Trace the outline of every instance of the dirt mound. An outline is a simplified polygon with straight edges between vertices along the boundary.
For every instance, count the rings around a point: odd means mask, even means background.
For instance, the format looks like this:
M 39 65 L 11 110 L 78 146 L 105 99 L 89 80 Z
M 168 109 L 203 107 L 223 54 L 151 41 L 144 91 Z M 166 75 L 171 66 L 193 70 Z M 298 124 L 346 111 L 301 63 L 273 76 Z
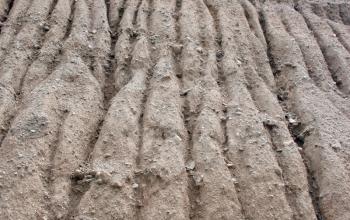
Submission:
M 324 1 L 192 0 L 0 0 L 0 219 L 22 220 L 85 219 L 153 219 L 346 220 L 350 218 L 350 4 L 346 1 Z

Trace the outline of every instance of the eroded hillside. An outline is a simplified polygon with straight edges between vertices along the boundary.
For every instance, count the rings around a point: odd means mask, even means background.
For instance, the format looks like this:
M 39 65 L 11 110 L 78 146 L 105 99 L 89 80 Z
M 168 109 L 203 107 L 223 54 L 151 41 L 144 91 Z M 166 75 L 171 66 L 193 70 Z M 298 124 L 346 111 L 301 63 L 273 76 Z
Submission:
M 0 219 L 21 220 L 35 219 L 42 220 L 64 219 L 89 220 L 135 219 L 142 220 L 182 219 L 293 220 L 350 220 L 350 71 L 350 3 L 346 1 L 329 1 L 187 0 L 0 0 Z

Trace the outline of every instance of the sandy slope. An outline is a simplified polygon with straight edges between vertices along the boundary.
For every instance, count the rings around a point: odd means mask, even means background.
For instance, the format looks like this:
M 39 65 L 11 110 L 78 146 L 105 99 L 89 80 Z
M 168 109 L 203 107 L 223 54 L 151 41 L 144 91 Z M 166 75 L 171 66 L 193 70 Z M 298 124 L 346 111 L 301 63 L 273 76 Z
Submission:
M 350 220 L 350 4 L 346 1 L 324 1 L 282 0 L 278 1 L 234 0 L 0 0 L 0 219 L 19 220 L 36 219 L 40 220 L 67 219 L 85 220 L 140 219 L 159 219 L 316 220 Z

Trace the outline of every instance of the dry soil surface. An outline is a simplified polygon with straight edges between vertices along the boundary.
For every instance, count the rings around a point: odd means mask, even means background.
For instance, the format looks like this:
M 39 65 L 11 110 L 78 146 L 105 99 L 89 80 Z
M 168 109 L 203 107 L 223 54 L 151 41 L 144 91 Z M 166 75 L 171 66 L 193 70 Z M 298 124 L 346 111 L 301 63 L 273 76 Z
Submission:
M 0 220 L 168 220 L 206 219 L 210 220 L 350 220 L 350 1 L 265 0 L 24 0 L 0 0 Z

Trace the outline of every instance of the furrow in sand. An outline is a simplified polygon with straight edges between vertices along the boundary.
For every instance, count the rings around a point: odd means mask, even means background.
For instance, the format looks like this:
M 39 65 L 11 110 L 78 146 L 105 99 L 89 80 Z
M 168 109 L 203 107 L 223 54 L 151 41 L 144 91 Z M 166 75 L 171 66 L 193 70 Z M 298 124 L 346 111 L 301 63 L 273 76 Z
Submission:
M 137 171 L 137 162 L 140 145 L 142 145 L 143 117 L 143 106 L 147 97 L 147 77 L 150 65 L 150 60 L 147 40 L 145 35 L 140 35 L 136 41 L 135 47 L 132 54 L 132 59 L 130 65 L 130 80 L 121 89 L 111 101 L 111 105 L 105 118 L 101 131 L 100 136 L 97 142 L 92 155 L 92 169 L 96 176 L 92 183 L 90 190 L 83 197 L 78 207 L 76 215 L 71 216 L 77 219 L 88 217 L 94 218 L 113 219 L 117 218 L 124 219 L 137 219 L 139 206 L 142 204 L 142 197 L 139 196 L 139 189 L 142 183 L 137 177 L 142 173 Z M 127 7 L 125 13 L 129 13 Z M 145 19 L 143 12 L 141 17 Z M 132 16 L 136 19 L 138 16 Z
M 13 38 L 14 44 L 9 47 L 10 54 L 3 58 L 3 64 L 0 70 L 1 82 L 6 85 L 13 89 L 15 93 L 19 92 L 20 82 L 25 74 L 32 57 L 35 56 L 35 52 L 40 46 L 42 39 L 46 33 L 44 28 L 41 23 L 42 22 L 49 18 L 54 7 L 56 2 L 52 0 L 53 1 L 46 1 L 45 4 L 40 3 L 40 1 L 34 1 L 29 10 L 28 14 L 32 15 L 36 19 L 32 18 L 37 22 L 32 22 L 25 25 L 21 31 Z M 17 74 L 13 74 L 14 71 Z
M 74 12 L 74 20 L 72 21 L 71 32 L 64 44 L 63 51 L 63 57 L 73 57 L 71 63 L 77 64 L 76 71 L 93 77 L 98 86 L 92 92 L 97 93 L 95 97 L 94 104 L 95 113 L 94 118 L 91 122 L 91 126 L 88 134 L 84 137 L 83 142 L 77 149 L 66 147 L 62 144 L 58 145 L 54 158 L 53 177 L 54 180 L 52 184 L 53 191 L 52 208 L 55 218 L 71 218 L 76 211 L 76 208 L 89 186 L 88 182 L 80 181 L 81 175 L 89 170 L 89 165 L 91 154 L 100 132 L 103 121 L 104 111 L 102 92 L 104 84 L 104 69 L 102 59 L 106 58 L 108 52 L 109 44 L 108 25 L 106 25 L 107 17 L 104 1 L 101 0 L 97 1 L 82 1 L 76 2 Z M 83 124 L 76 123 L 77 129 L 84 129 Z M 104 45 L 106 48 L 101 49 Z
M 114 86 L 117 93 L 130 79 L 129 69 L 131 58 L 130 54 L 134 45 L 135 40 L 138 34 L 136 27 L 135 29 L 133 23 L 136 12 L 137 13 L 140 0 L 130 0 L 132 1 L 127 1 L 125 7 L 124 11 L 123 16 L 120 22 L 118 32 L 118 39 L 114 48 L 116 67 L 114 73 L 114 80 L 115 78 Z
M 265 74 L 271 71 L 268 59 L 266 52 L 266 42 L 265 37 L 261 37 L 260 35 L 256 33 L 262 31 L 262 35 L 263 33 L 260 24 L 259 17 L 258 13 L 255 8 L 250 5 L 248 1 L 244 0 L 241 0 L 240 2 L 244 10 L 248 12 L 248 16 L 245 12 L 245 14 L 249 25 L 249 20 L 250 22 L 255 24 L 250 26 L 254 26 L 256 30 L 254 32 L 256 36 L 260 41 L 261 42 L 254 40 L 250 43 L 253 45 L 249 48 L 251 52 L 250 56 L 252 56 L 256 63 L 256 71 L 261 79 L 263 79 L 265 83 L 268 87 L 270 91 L 275 92 L 276 88 L 275 82 L 272 74 Z M 258 24 L 254 23 L 258 22 Z
M 135 220 L 174 219 L 327 220 L 346 220 L 350 214 L 348 206 L 350 202 L 350 115 L 348 97 L 350 90 L 350 58 L 349 3 L 308 3 L 286 0 L 282 3 L 253 0 L 142 0 L 0 0 L 0 86 L 0 219 L 18 220 L 31 219 L 127 219 Z
M 75 8 L 76 10 L 75 4 L 77 2 L 72 0 L 72 2 L 70 8 L 70 12 L 67 24 L 66 29 L 64 32 L 63 42 L 64 41 L 70 36 L 72 29 L 74 19 L 75 15 Z
M 59 0 L 53 0 L 49 7 L 49 12 L 46 17 L 45 22 L 47 26 L 43 27 L 38 37 L 37 44 L 34 44 L 34 48 L 32 52 L 32 55 L 28 55 L 30 59 L 31 59 L 29 64 L 26 65 L 26 69 L 24 70 L 25 72 L 22 78 L 20 79 L 19 88 L 17 91 L 18 96 L 17 99 L 18 100 L 22 100 L 22 96 L 21 92 L 23 87 L 25 77 L 28 72 L 29 68 L 33 62 L 33 60 L 37 60 L 39 55 L 40 50 L 42 47 L 46 37 L 46 35 L 49 29 L 50 29 L 51 23 L 54 23 L 54 21 L 51 17 L 53 12 L 57 5 L 58 1 Z M 28 30 L 24 28 L 22 31 L 28 31 Z M 27 40 L 29 39 L 31 38 L 27 38 Z
M 220 28 L 219 21 L 217 15 L 217 10 L 211 5 L 206 1 L 198 1 L 199 8 L 204 11 L 200 15 L 200 20 L 199 22 L 201 30 L 200 33 L 200 39 L 202 43 L 203 47 L 205 47 L 207 51 L 206 56 L 207 62 L 211 64 L 216 61 L 216 64 L 210 68 L 210 71 L 219 86 L 221 91 L 221 95 L 222 95 L 224 99 L 226 95 L 222 85 L 225 79 L 223 75 L 221 61 L 223 56 L 222 43 L 222 32 Z M 205 62 L 203 62 L 201 67 L 205 68 Z M 224 131 L 225 135 L 227 133 Z
M 225 83 L 226 83 L 226 78 L 223 70 L 223 66 L 222 59 L 225 54 L 222 45 L 223 39 L 222 26 L 219 19 L 218 14 L 218 10 L 212 2 L 205 1 L 204 3 L 210 15 L 211 19 L 213 23 L 214 29 L 213 33 L 216 34 L 215 38 L 216 42 L 216 52 L 215 57 L 217 64 L 217 77 L 216 75 L 217 84 L 220 88 L 220 92 L 223 100 L 223 117 L 221 120 L 221 127 L 224 133 L 223 152 L 225 162 L 230 166 L 229 169 L 235 189 L 235 194 L 237 206 L 235 207 L 240 209 L 241 214 L 236 214 L 240 218 L 245 219 L 246 217 L 244 208 L 242 207 L 242 203 L 239 194 L 240 191 L 234 171 L 234 165 L 230 162 L 230 158 L 227 153 L 229 152 L 229 141 L 227 121 L 229 117 L 228 115 L 227 108 L 228 99 L 227 90 Z
M 144 33 L 147 38 L 147 62 L 149 63 L 148 68 L 148 72 L 146 82 L 146 87 L 143 96 L 141 106 L 141 113 L 138 122 L 139 134 L 137 146 L 137 151 L 136 164 L 137 170 L 135 173 L 135 182 L 139 185 L 134 191 L 135 196 L 137 205 L 136 210 L 136 219 L 139 220 L 143 219 L 141 208 L 143 206 L 144 200 L 143 193 L 143 189 L 146 185 L 145 181 L 144 183 L 143 173 L 137 171 L 142 171 L 141 160 L 142 155 L 141 152 L 143 144 L 144 132 L 144 118 L 146 105 L 150 92 L 150 78 L 153 77 L 153 64 L 151 56 L 151 52 L 148 38 L 150 33 L 148 33 L 150 20 L 151 11 L 151 7 L 153 7 L 153 3 L 148 0 L 142 0 L 141 4 L 139 7 L 138 14 L 136 20 L 137 25 L 141 33 Z
M 142 105 L 146 88 L 147 75 L 150 64 L 149 54 L 147 42 L 145 36 L 141 36 L 136 43 L 130 68 L 132 76 L 130 80 L 111 101 L 111 105 L 105 118 L 100 135 L 94 149 L 92 156 L 92 169 L 96 174 L 95 181 L 94 179 L 89 190 L 84 196 L 81 201 L 78 208 L 78 212 L 75 218 L 80 219 L 84 217 L 103 219 L 137 219 L 136 212 L 138 203 L 137 199 L 134 195 L 137 188 L 139 187 L 135 180 L 136 166 L 136 160 L 138 155 L 139 135 L 141 135 L 141 127 L 139 123 L 142 113 Z
M 188 136 L 186 150 L 186 169 L 188 177 L 188 194 L 190 205 L 190 218 L 193 219 L 198 218 L 200 199 L 199 185 L 201 185 L 203 180 L 203 174 L 198 175 L 194 173 L 195 165 L 199 163 L 195 157 L 194 148 L 193 131 L 194 123 L 197 118 L 198 110 L 201 103 L 200 99 L 199 82 L 202 70 L 204 60 L 201 54 L 205 52 L 199 38 L 199 20 L 197 11 L 199 10 L 195 1 L 180 0 L 176 2 L 176 21 L 177 42 L 178 44 L 173 46 L 174 53 L 176 54 L 177 69 L 179 76 L 181 76 L 180 83 L 181 96 L 183 97 L 182 109 L 183 108 L 182 113 L 184 117 L 184 122 Z
M 188 115 L 191 139 L 191 160 L 188 160 L 186 166 L 191 182 L 190 194 L 191 205 L 193 206 L 190 214 L 192 219 L 211 219 L 234 218 L 241 219 L 241 208 L 235 191 L 234 180 L 231 175 L 228 167 L 229 165 L 222 153 L 224 148 L 225 140 L 224 128 L 221 123 L 224 119 L 223 102 L 223 98 L 217 83 L 218 77 L 218 72 L 216 60 L 216 34 L 213 19 L 205 4 L 201 1 L 189 2 L 191 1 L 184 1 L 182 7 L 180 20 L 181 28 L 181 40 L 183 44 L 181 59 L 183 87 L 184 90 L 182 94 L 186 97 Z M 192 16 L 198 11 L 197 16 Z
M 341 44 L 343 45 L 343 47 L 347 49 L 348 53 L 350 53 L 350 27 L 342 24 L 337 23 L 332 21 L 328 21 L 328 23 Z
M 193 166 L 195 163 L 192 153 L 193 149 L 193 124 L 196 117 L 196 111 L 199 104 L 198 100 L 192 103 L 194 97 L 193 92 L 198 93 L 195 95 L 199 95 L 194 83 L 191 79 L 199 79 L 200 74 L 200 69 L 202 64 L 196 49 L 203 50 L 196 33 L 192 34 L 192 32 L 198 32 L 198 27 L 196 26 L 198 14 L 195 13 L 195 9 L 196 5 L 195 1 L 177 0 L 176 3 L 175 14 L 176 22 L 175 26 L 176 32 L 176 44 L 172 45 L 173 53 L 175 54 L 176 70 L 179 79 L 180 95 L 182 98 L 182 112 L 184 123 L 188 137 L 187 140 L 185 154 L 185 162 L 188 179 L 187 178 L 188 187 L 187 191 L 189 200 L 189 206 L 190 213 L 189 215 L 191 219 L 195 218 L 198 209 L 199 197 L 199 190 L 195 185 L 193 169 L 187 166 Z M 191 95 L 191 99 L 187 97 Z
M 258 110 L 247 87 L 247 83 L 242 65 L 244 61 L 240 58 L 239 38 L 244 38 L 243 32 L 245 28 L 249 31 L 249 26 L 246 22 L 246 27 L 242 26 L 241 20 L 245 19 L 244 12 L 237 0 L 232 2 L 216 2 L 215 6 L 218 10 L 219 25 L 221 26 L 222 34 L 222 44 L 224 55 L 222 59 L 222 65 L 225 78 L 225 84 L 229 102 L 227 104 L 227 113 L 228 149 L 227 156 L 233 167 L 233 172 L 237 182 L 237 190 L 245 217 L 252 219 L 269 219 L 273 216 L 279 219 L 292 219 L 293 213 L 289 206 L 285 191 L 285 186 L 282 176 L 282 171 L 275 156 L 267 136 Z M 235 18 L 225 20 L 231 15 L 234 14 Z M 228 28 L 229 24 L 235 28 Z M 275 209 L 276 205 L 280 208 Z
M 85 159 L 86 153 L 101 116 L 102 94 L 98 83 L 82 60 L 72 52 L 64 51 L 64 55 L 60 64 L 52 74 L 34 90 L 26 100 L 11 126 L 10 131 L 2 143 L 1 154 L 8 158 L 17 158 L 10 162 L 2 161 L 0 165 L 0 171 L 8 177 L 1 180 L 2 187 L 1 218 L 8 219 L 60 218 L 65 216 L 68 208 L 69 198 L 69 193 L 71 189 L 71 174 Z M 51 203 L 54 216 L 48 210 Z M 66 119 L 62 122 L 62 114 L 66 114 Z M 50 180 L 46 179 L 47 173 L 51 176 Z
M 91 53 L 92 59 L 92 71 L 95 77 L 99 81 L 101 88 L 105 88 L 107 83 L 108 77 L 109 72 L 105 71 L 109 69 L 109 63 L 108 59 L 111 52 L 110 50 L 112 43 L 111 35 L 110 33 L 107 14 L 107 7 L 104 0 L 99 0 L 95 1 L 92 1 L 91 5 L 92 23 L 92 27 L 90 31 L 91 35 L 90 40 L 91 38 L 92 55 Z
M 110 23 L 110 19 L 109 21 L 110 15 L 110 9 L 111 3 L 110 5 L 110 0 L 104 0 L 106 9 L 107 19 L 109 30 L 111 32 L 110 26 L 111 28 Z
M 119 8 L 122 8 L 122 10 L 117 10 L 118 12 L 118 19 L 114 21 L 114 24 L 112 28 L 111 24 L 112 25 L 111 17 L 110 13 L 115 13 L 112 9 L 111 7 L 114 7 L 116 2 L 110 1 L 111 0 L 106 0 L 107 13 L 109 29 L 111 37 L 110 44 L 109 54 L 109 58 L 107 60 L 107 64 L 105 76 L 104 93 L 104 103 L 105 109 L 109 108 L 110 101 L 115 95 L 117 91 L 116 92 L 115 83 L 115 75 L 114 73 L 116 69 L 116 42 L 117 44 L 119 30 L 121 29 L 120 24 L 121 19 L 122 21 L 124 11 L 125 3 L 125 1 L 118 1 Z
M 0 84 L 2 85 L 0 88 L 2 94 L 0 97 L 0 101 L 2 104 L 0 107 L 0 141 L 4 138 L 7 132 L 16 110 L 16 102 L 22 86 L 23 78 L 33 57 L 35 57 L 35 51 L 36 53 L 35 45 L 40 46 L 40 40 L 46 35 L 38 23 L 29 23 L 20 31 L 14 40 L 15 44 L 11 46 L 11 54 L 5 57 L 0 68 Z M 37 1 L 31 6 L 29 14 L 33 14 L 34 7 L 37 7 L 37 20 L 42 21 L 49 17 L 54 7 L 54 1 L 48 1 L 44 4 L 40 5 Z
M 297 8 L 304 17 L 307 24 L 309 28 L 314 34 L 321 49 L 323 53 L 330 70 L 332 74 L 332 77 L 336 84 L 339 88 L 344 94 L 349 95 L 350 89 L 350 77 L 348 73 L 350 70 L 350 56 L 348 52 L 341 44 L 333 32 L 331 28 L 327 23 L 327 20 L 321 18 L 316 15 L 310 10 L 310 6 L 306 4 L 300 4 L 298 8 Z
M 240 2 L 244 10 L 245 16 L 247 19 L 249 25 L 253 32 L 260 41 L 260 42 L 266 50 L 266 42 L 264 34 L 260 25 L 259 19 L 259 15 L 256 9 L 249 0 L 241 0 Z
M 261 77 L 258 73 L 263 72 L 273 78 L 272 72 L 270 68 L 266 69 L 260 65 L 261 60 L 267 60 L 266 53 L 259 40 L 250 30 L 248 22 L 244 15 L 243 9 L 239 7 L 234 7 L 238 10 L 235 11 L 237 21 L 241 31 L 233 34 L 235 40 L 237 51 L 238 66 L 244 73 L 247 84 L 248 91 L 253 101 L 259 112 L 258 120 L 264 125 L 266 136 L 276 159 L 278 165 L 281 170 L 281 178 L 283 182 L 287 201 L 293 213 L 293 219 L 316 219 L 310 196 L 308 190 L 307 173 L 297 146 L 294 142 L 284 121 L 285 115 L 275 95 Z M 253 56 L 257 47 L 265 52 L 265 54 L 260 56 Z
M 143 120 L 144 128 L 140 159 L 140 164 L 144 186 L 142 186 L 143 205 L 140 210 L 140 215 L 144 219 L 189 219 L 189 205 L 187 193 L 187 181 L 185 167 L 184 163 L 185 157 L 187 138 L 186 129 L 183 122 L 181 99 L 179 95 L 180 91 L 174 57 L 169 46 L 176 42 L 175 23 L 176 0 L 162 1 L 158 0 L 150 3 L 154 6 L 154 10 L 151 15 L 150 26 L 152 48 L 157 48 L 152 51 L 152 59 L 156 64 L 153 70 L 153 75 L 150 81 L 150 89 Z
M 15 175 L 11 176 L 6 183 L 5 198 L 13 193 L 15 194 L 6 205 L 3 214 L 9 219 L 27 219 L 36 216 L 51 216 L 44 204 L 52 204 L 51 208 L 56 218 L 63 217 L 67 214 L 70 194 L 72 189 L 70 177 L 72 172 L 80 166 L 85 161 L 90 144 L 98 125 L 102 111 L 102 96 L 99 84 L 93 76 L 89 68 L 78 55 L 88 47 L 87 43 L 88 35 L 89 11 L 85 1 L 78 1 L 75 19 L 72 29 L 72 33 L 64 45 L 62 58 L 59 65 L 52 74 L 33 90 L 31 94 L 24 101 L 21 109 L 3 143 L 3 148 L 9 155 L 16 154 L 29 155 L 15 162 L 17 164 L 27 163 L 27 167 L 31 167 L 34 173 L 24 172 L 22 179 Z M 19 211 L 14 214 L 11 210 L 21 194 L 19 192 L 28 193 L 36 192 L 37 196 L 33 202 L 29 196 L 17 207 Z M 47 172 L 52 173 L 51 180 L 47 183 L 45 179 L 40 178 Z M 66 119 L 61 126 L 61 111 L 68 114 Z M 61 141 L 56 141 L 58 132 L 61 132 Z M 50 155 L 54 148 L 53 162 L 50 159 Z M 29 133 L 28 137 L 19 135 Z M 40 126 L 33 129 L 29 126 Z M 17 181 L 16 187 L 12 184 Z M 32 183 L 26 186 L 27 182 Z M 35 122 L 39 119 L 43 121 Z
M 264 9 L 263 17 L 265 22 L 264 26 L 272 60 L 276 73 L 276 77 L 277 83 L 281 91 L 288 91 L 288 95 L 284 100 L 285 107 L 290 112 L 294 113 L 299 120 L 298 124 L 290 128 L 295 138 L 303 149 L 303 154 L 310 172 L 309 173 L 314 180 L 315 186 L 310 186 L 310 191 L 317 187 L 319 192 L 312 192 L 316 214 L 318 215 L 318 219 L 345 219 L 348 214 L 347 204 L 349 200 L 348 187 L 348 171 L 346 168 L 348 164 L 347 158 L 349 153 L 345 146 L 349 143 L 348 135 L 349 129 L 349 119 L 344 116 L 330 101 L 324 98 L 324 94 L 308 78 L 308 73 L 302 57 L 302 53 L 299 48 L 296 41 L 291 38 L 285 30 L 282 23 L 276 15 L 272 5 L 267 5 Z
M 105 93 L 106 89 L 106 83 L 108 75 L 107 76 L 109 50 L 111 46 L 111 40 L 108 22 L 107 11 L 107 4 L 102 0 L 88 2 L 89 13 L 90 19 L 88 33 L 89 44 L 87 48 L 92 49 L 85 55 L 89 57 L 84 63 L 89 66 L 92 74 L 99 83 L 99 85 L 104 94 L 103 98 L 103 106 L 99 106 L 105 110 L 109 102 L 109 100 Z M 89 180 L 86 180 L 84 175 L 90 175 L 90 177 L 94 178 L 96 174 L 90 170 L 92 154 L 97 141 L 100 135 L 106 114 L 103 110 L 103 115 L 98 123 L 97 127 L 84 153 L 83 158 L 80 162 L 79 169 L 75 171 L 72 178 L 69 194 L 69 203 L 63 216 L 67 219 L 71 219 L 76 215 L 79 204 L 84 195 L 89 188 Z M 74 176 L 74 175 L 78 175 L 78 177 Z
M 214 7 L 206 2 L 205 5 L 207 10 L 204 11 L 203 15 L 209 20 L 205 23 L 209 24 L 206 29 L 203 30 L 202 35 L 202 40 L 207 39 L 207 46 L 209 50 L 207 64 L 208 65 L 204 67 L 211 72 L 207 74 L 210 80 L 210 74 L 215 78 L 217 82 L 214 86 L 215 90 L 220 93 L 220 101 L 222 105 L 220 109 L 222 112 L 220 116 L 220 120 L 221 127 L 224 137 L 221 147 L 223 157 L 227 167 L 228 167 L 231 179 L 228 181 L 228 177 L 224 170 L 220 177 L 223 183 L 227 183 L 228 186 L 221 188 L 227 193 L 227 197 L 225 199 L 225 204 L 229 204 L 232 209 L 226 209 L 225 214 L 229 216 L 235 215 L 237 219 L 245 219 L 245 214 L 242 208 L 240 199 L 237 194 L 238 189 L 235 184 L 237 183 L 233 170 L 233 165 L 227 155 L 229 149 L 227 122 L 228 117 L 227 110 L 228 97 L 225 82 L 226 78 L 224 73 L 222 60 L 225 53 L 222 46 L 223 34 L 221 29 L 220 20 L 217 15 L 218 11 L 214 9 Z M 205 36 L 210 36 L 210 32 L 214 34 L 210 38 Z M 216 49 L 215 53 L 212 52 L 213 48 Z M 212 69 L 215 64 L 217 68 Z M 210 104 L 210 99 L 206 101 Z M 217 164 L 221 164 L 219 160 Z
M 103 6 L 103 2 L 100 0 L 97 2 L 90 0 L 84 0 L 80 2 L 80 0 L 75 2 L 72 6 L 73 14 L 70 19 L 71 24 L 68 24 L 67 31 L 64 38 L 65 40 L 62 49 L 68 51 L 76 56 L 78 56 L 83 60 L 85 65 L 89 68 L 93 75 L 96 79 L 101 85 L 103 88 L 103 80 L 101 80 L 94 70 L 94 51 L 95 49 L 99 52 L 97 54 L 103 53 L 101 46 L 98 41 L 99 40 L 104 43 L 103 46 L 108 44 L 108 34 L 106 34 L 106 26 L 103 21 L 106 20 L 105 13 L 99 12 Z M 101 32 L 97 34 L 97 28 Z M 101 39 L 96 39 L 97 37 L 101 37 Z M 103 50 L 108 50 L 108 48 L 104 48 Z M 97 7 L 96 10 L 92 8 Z
M 63 0 L 57 2 L 56 8 L 51 15 L 51 20 L 56 21 L 52 23 L 50 29 L 45 36 L 44 41 L 39 51 L 36 59 L 30 64 L 23 80 L 23 84 L 21 88 L 21 96 L 25 99 L 35 87 L 49 75 L 57 65 L 59 57 L 65 37 L 69 35 L 70 30 L 69 25 L 71 19 L 73 18 L 75 1 L 71 0 Z
M 118 32 L 118 28 L 120 21 L 123 16 L 124 11 L 127 3 L 129 1 L 125 0 L 109 0 L 108 15 L 109 23 L 111 31 L 113 36 L 117 36 Z
M 149 78 L 152 77 L 153 72 L 154 71 L 150 70 L 151 72 L 148 74 L 146 84 L 146 89 L 144 93 L 141 105 L 141 115 L 140 115 L 138 124 L 140 133 L 139 134 L 138 142 L 137 146 L 137 150 L 136 165 L 137 169 L 135 173 L 137 186 L 139 186 L 134 190 L 134 194 L 136 199 L 136 219 L 141 220 L 143 219 L 141 208 L 143 207 L 144 201 L 143 193 L 143 189 L 146 185 L 146 183 L 144 180 L 143 176 L 143 172 L 138 172 L 143 170 L 142 169 L 140 162 L 142 157 L 141 150 L 143 145 L 144 129 L 144 123 L 145 107 L 150 93 Z M 151 64 L 151 60 L 149 56 L 149 61 Z
M 44 167 L 43 172 L 44 170 L 43 176 L 41 176 L 41 179 L 44 186 L 47 191 L 47 198 L 53 197 L 55 189 L 53 188 L 54 174 L 53 172 L 55 167 L 55 160 L 56 154 L 58 147 L 64 139 L 63 134 L 64 136 L 62 128 L 66 122 L 66 120 L 68 116 L 68 111 L 60 111 L 62 112 L 58 112 L 58 117 L 60 121 L 57 124 L 58 131 L 54 134 L 56 135 L 53 144 L 50 146 L 51 148 L 47 156 L 48 158 L 48 165 L 46 169 Z M 52 209 L 51 204 L 48 200 L 48 202 L 46 205 L 48 213 L 51 216 L 55 216 L 55 214 Z
M 313 182 L 310 181 L 314 179 L 308 165 L 307 160 L 303 152 L 303 145 L 296 135 L 296 131 L 292 129 L 299 125 L 298 124 L 297 120 L 295 115 L 293 115 L 293 110 L 289 108 L 287 102 L 288 98 L 288 94 L 284 92 L 286 88 L 282 87 L 278 77 L 280 73 L 280 68 L 276 65 L 275 60 L 272 56 L 272 49 L 269 42 L 270 38 L 266 38 L 268 39 L 268 53 L 270 57 L 271 67 L 273 69 L 279 89 L 278 96 L 279 100 L 285 111 L 289 114 L 287 119 L 290 121 L 293 120 L 295 121 L 294 126 L 292 122 L 289 127 L 291 133 L 295 141 L 298 146 L 306 168 L 307 174 L 309 192 L 312 200 L 312 202 L 317 219 L 322 219 L 316 193 L 317 185 Z M 270 12 L 273 19 L 278 20 L 273 24 L 277 25 L 279 21 L 279 28 L 284 30 L 287 34 L 287 30 L 284 29 L 284 25 L 278 14 L 277 10 L 273 12 Z M 262 12 L 262 25 L 265 31 L 266 37 L 268 37 L 270 33 L 267 33 L 267 25 L 266 12 Z M 266 127 L 272 131 L 273 127 L 266 125 Z M 270 10 L 273 11 L 273 9 Z
M 0 18 L 1 26 L 2 26 L 4 22 L 6 22 L 7 19 L 9 15 L 13 5 L 14 1 L 15 0 L 1 0 L 0 3 Z M 0 31 L 1 29 L 1 28 L 0 26 Z
M 316 40 L 313 35 L 309 30 L 305 22 L 303 17 L 296 11 L 292 8 L 287 6 L 282 6 L 278 12 L 285 27 L 287 32 L 295 39 L 303 55 L 303 59 L 307 68 L 310 78 L 314 81 L 315 85 L 319 87 L 325 94 L 328 99 L 340 110 L 349 118 L 350 114 L 349 107 L 350 109 L 350 103 L 344 98 L 342 93 L 338 90 L 333 80 L 330 72 L 321 50 Z
M 145 186 L 142 188 L 144 201 L 140 211 L 144 219 L 164 219 L 171 218 L 188 219 L 189 214 L 188 205 L 186 176 L 184 162 L 184 158 L 187 134 L 182 120 L 178 83 L 175 74 L 174 61 L 167 57 L 163 57 L 158 62 L 154 69 L 154 76 L 150 82 L 151 89 L 144 116 L 144 135 L 140 163 L 143 170 L 143 175 Z
M 0 84 L 0 94 L 1 92 L 0 99 L 1 104 L 0 109 L 0 147 L 1 145 L 3 140 L 8 132 L 8 130 L 10 126 L 11 121 L 12 121 L 14 116 L 14 112 L 9 111 L 9 110 L 6 106 L 14 107 L 16 103 L 15 98 L 16 100 L 16 95 L 13 90 L 12 90 L 5 85 L 1 83 Z
M 5 58 L 5 54 L 8 54 L 9 51 L 8 51 L 11 44 L 14 40 L 19 31 L 23 25 L 29 22 L 34 22 L 33 17 L 33 11 L 28 10 L 32 4 L 33 0 L 18 0 L 13 3 L 12 9 L 6 21 L 1 28 L 0 43 L 0 60 L 3 60 Z
M 140 5 L 138 8 L 138 13 L 135 21 L 139 32 L 147 35 L 148 36 L 149 25 L 150 21 L 151 9 L 153 7 L 152 2 L 151 0 L 142 0 Z

